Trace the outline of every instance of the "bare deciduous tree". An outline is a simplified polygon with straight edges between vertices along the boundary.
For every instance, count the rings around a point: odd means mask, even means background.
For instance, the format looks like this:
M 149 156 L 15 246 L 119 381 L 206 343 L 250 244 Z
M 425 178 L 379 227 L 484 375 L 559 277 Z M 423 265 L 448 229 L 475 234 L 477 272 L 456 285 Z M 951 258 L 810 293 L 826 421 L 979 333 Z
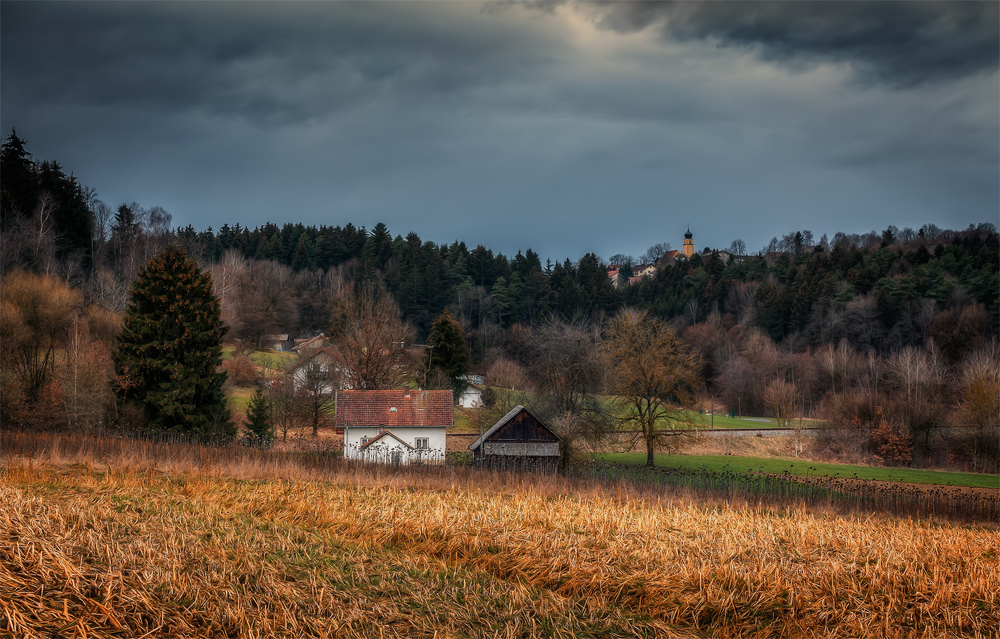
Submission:
M 702 313 L 702 310 L 700 302 L 697 297 L 691 297 L 685 304 L 683 310 L 683 315 L 685 319 L 691 325 L 696 324 L 701 317 Z
M 336 398 L 336 391 L 342 386 L 341 373 L 333 360 L 308 353 L 303 356 L 307 359 L 299 368 L 292 382 L 295 387 L 295 393 L 299 406 L 299 414 L 311 425 L 313 438 L 318 436 L 320 424 L 333 416 Z
M 832 392 L 836 395 L 839 381 L 841 392 L 845 390 L 850 371 L 851 364 L 854 356 L 853 350 L 846 340 L 841 340 L 837 347 L 831 347 L 818 355 L 818 360 L 824 372 L 830 376 Z
M 406 347 L 412 339 L 412 330 L 401 319 L 399 308 L 386 291 L 379 289 L 373 284 L 363 284 L 357 292 L 342 298 L 335 309 L 330 338 L 338 342 L 335 358 L 344 377 L 345 387 L 357 390 L 373 390 L 399 387 L 415 375 L 416 365 Z
M 961 368 L 959 414 L 962 425 L 971 431 L 971 444 L 974 469 L 980 472 L 996 472 L 1000 462 L 997 445 L 1000 434 L 1000 351 L 994 342 L 967 357 Z
M 585 398 L 600 391 L 604 378 L 605 366 L 596 329 L 589 328 L 580 321 L 567 322 L 552 316 L 534 332 L 532 340 L 531 366 L 536 378 L 539 393 L 550 396 L 560 412 L 571 412 L 578 415 L 583 413 Z
M 903 392 L 907 401 L 911 402 L 915 399 L 917 394 L 943 375 L 941 369 L 925 351 L 908 346 L 901 351 L 890 356 L 887 362 L 887 368 L 891 378 L 897 388 Z
M 252 261 L 246 269 L 238 271 L 232 305 L 232 331 L 234 336 L 243 340 L 248 346 L 257 347 L 263 346 L 266 336 L 275 333 L 285 333 L 297 322 L 297 311 L 292 286 L 292 272 L 289 267 L 272 261 Z
M 300 403 L 295 395 L 292 385 L 286 383 L 284 379 L 275 379 L 268 382 L 268 396 L 271 403 L 271 409 L 272 423 L 275 428 L 276 432 L 280 433 L 283 441 L 287 440 L 288 433 L 304 421 Z
M 72 320 L 65 346 L 65 357 L 57 372 L 61 384 L 67 420 L 71 427 L 91 428 L 103 424 L 114 398 L 112 385 L 113 377 L 113 366 L 110 352 L 105 344 L 92 338 L 86 318 L 78 315 Z
M 724 304 L 724 311 L 731 313 L 735 316 L 737 323 L 744 324 L 753 305 L 753 301 L 758 285 L 753 282 L 737 282 L 730 289 L 727 294 Z
M 793 383 L 780 379 L 776 379 L 770 383 L 764 393 L 764 399 L 768 410 L 779 428 L 788 428 L 791 421 L 798 413 L 800 402 L 797 388 Z M 797 457 L 801 451 L 801 419 L 799 419 L 799 426 L 796 431 L 795 453 Z
M 654 465 L 654 450 L 675 450 L 684 436 L 695 434 L 697 425 L 692 421 L 691 414 L 700 380 L 701 361 L 694 350 L 682 343 L 674 331 L 663 321 L 644 312 L 624 308 L 611 322 L 606 331 L 605 351 L 609 364 L 608 391 L 614 396 L 619 420 L 625 425 L 636 427 L 630 439 L 633 444 L 644 441 L 647 451 L 647 465 Z
M 645 264 L 652 264 L 658 259 L 664 256 L 671 248 L 670 244 L 666 242 L 652 244 L 640 258 Z
M 57 349 L 64 347 L 68 329 L 82 302 L 81 294 L 56 278 L 19 271 L 14 271 L 4 276 L 2 282 L 3 297 L 0 301 L 0 334 L 4 335 L 0 343 L 0 365 L 3 371 L 24 388 L 26 394 L 33 402 L 49 380 L 54 368 Z

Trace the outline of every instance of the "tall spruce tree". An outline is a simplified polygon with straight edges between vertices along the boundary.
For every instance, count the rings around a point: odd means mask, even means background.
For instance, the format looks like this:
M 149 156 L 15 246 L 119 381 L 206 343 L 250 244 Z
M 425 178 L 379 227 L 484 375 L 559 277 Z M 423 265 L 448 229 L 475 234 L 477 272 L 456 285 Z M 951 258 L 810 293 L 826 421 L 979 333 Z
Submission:
M 464 332 L 460 323 L 451 316 L 450 312 L 446 309 L 433 324 L 432 329 L 427 341 L 429 345 L 427 366 L 440 368 L 449 379 L 456 393 L 456 398 L 465 389 L 466 383 L 463 377 L 468 371 L 468 360 L 469 352 L 465 342 Z
M 120 395 L 124 401 L 141 405 L 152 429 L 182 433 L 205 439 L 231 438 L 235 433 L 222 388 L 227 374 L 216 371 L 221 361 L 221 340 L 227 329 L 222 325 L 219 299 L 213 294 L 211 278 L 179 248 L 171 246 L 150 260 L 139 273 L 132 287 L 115 360 Z

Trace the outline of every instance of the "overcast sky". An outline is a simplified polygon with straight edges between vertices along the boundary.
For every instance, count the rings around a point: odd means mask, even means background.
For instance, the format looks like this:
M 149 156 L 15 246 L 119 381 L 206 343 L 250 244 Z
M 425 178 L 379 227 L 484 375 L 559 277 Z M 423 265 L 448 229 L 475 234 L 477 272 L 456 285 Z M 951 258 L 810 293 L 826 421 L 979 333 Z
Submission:
M 560 2 L 13 2 L 0 2 L 0 120 L 5 138 L 13 126 L 37 159 L 56 159 L 109 204 L 135 201 L 165 207 L 179 226 L 259 225 L 268 222 L 367 226 L 384 221 L 395 235 L 415 231 L 426 241 L 480 244 L 509 255 L 528 247 L 554 259 L 641 252 L 663 240 L 678 248 L 689 223 L 697 246 L 725 247 L 737 237 L 756 251 L 773 236 L 804 228 L 819 235 L 926 224 L 958 228 L 1000 217 L 1000 51 L 998 2 L 804 2 L 600 3 Z

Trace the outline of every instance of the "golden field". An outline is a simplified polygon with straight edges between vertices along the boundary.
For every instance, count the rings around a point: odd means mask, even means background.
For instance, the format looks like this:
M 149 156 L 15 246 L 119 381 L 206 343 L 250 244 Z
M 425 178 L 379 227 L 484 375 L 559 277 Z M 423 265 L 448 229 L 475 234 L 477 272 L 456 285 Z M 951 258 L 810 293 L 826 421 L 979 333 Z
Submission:
M 134 459 L 99 465 L 55 457 L 46 460 L 9 458 L 0 467 L 0 635 L 19 637 L 185 636 L 470 637 L 996 637 L 1000 626 L 1000 534 L 995 526 L 968 526 L 722 503 L 713 504 L 636 492 L 624 486 L 613 492 L 559 479 L 442 470 L 421 474 L 361 468 L 319 477 L 289 470 Z

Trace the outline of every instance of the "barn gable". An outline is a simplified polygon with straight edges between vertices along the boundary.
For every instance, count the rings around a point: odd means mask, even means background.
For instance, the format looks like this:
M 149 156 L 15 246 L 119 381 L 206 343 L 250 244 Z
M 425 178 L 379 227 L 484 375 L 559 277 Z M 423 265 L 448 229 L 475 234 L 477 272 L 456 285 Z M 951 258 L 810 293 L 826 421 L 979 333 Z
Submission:
M 549 428 L 522 405 L 517 405 L 482 436 L 469 446 L 469 450 L 478 451 L 485 441 L 487 453 L 497 454 L 497 446 L 503 446 L 505 450 L 509 450 L 508 454 L 545 455 L 558 454 L 558 444 L 560 440 Z M 524 452 L 514 453 L 515 450 Z

